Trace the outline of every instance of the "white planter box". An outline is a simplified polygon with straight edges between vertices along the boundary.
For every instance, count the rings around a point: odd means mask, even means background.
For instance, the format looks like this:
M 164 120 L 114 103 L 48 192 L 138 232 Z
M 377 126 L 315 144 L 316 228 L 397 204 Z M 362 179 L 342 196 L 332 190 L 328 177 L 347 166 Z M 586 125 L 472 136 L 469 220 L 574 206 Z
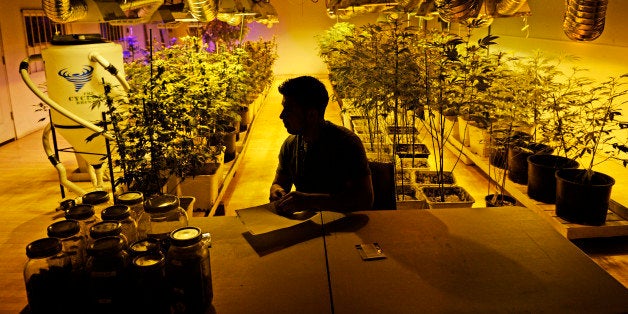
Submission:
M 221 185 L 223 181 L 225 167 L 221 164 L 213 175 L 199 175 L 192 177 L 188 177 L 182 181 L 178 178 L 173 179 L 168 182 L 168 191 L 178 196 L 191 196 L 195 197 L 195 208 L 200 208 L 206 210 L 211 208 L 218 197 Z

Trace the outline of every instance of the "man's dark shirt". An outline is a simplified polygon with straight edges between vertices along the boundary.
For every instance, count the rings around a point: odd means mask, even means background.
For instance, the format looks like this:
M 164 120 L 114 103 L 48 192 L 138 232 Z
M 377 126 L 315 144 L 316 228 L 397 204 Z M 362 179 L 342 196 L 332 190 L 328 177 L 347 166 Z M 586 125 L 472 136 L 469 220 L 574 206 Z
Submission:
M 324 193 L 335 194 L 342 191 L 344 183 L 350 180 L 354 181 L 370 174 L 368 164 L 363 145 L 357 135 L 345 128 L 325 120 L 318 139 L 315 143 L 305 143 L 300 135 L 290 135 L 283 143 L 279 156 L 279 164 L 277 172 L 290 178 L 298 191 L 309 193 Z

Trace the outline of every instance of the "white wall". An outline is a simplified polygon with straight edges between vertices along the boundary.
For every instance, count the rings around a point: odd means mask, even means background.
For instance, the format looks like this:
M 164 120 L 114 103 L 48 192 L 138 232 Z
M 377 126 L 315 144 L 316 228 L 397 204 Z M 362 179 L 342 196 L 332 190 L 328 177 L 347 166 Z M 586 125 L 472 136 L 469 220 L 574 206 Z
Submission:
M 519 31 L 523 24 L 521 18 L 496 19 L 491 28 L 492 33 L 500 36 L 498 43 L 502 49 L 524 53 L 539 49 L 552 53 L 568 52 L 582 57 L 581 65 L 591 69 L 594 77 L 601 77 L 628 72 L 628 25 L 624 22 L 628 14 L 628 1 L 622 0 L 609 1 L 605 30 L 601 37 L 592 42 L 580 43 L 569 41 L 562 31 L 562 20 L 564 12 L 564 0 L 529 0 L 532 15 L 527 19 L 530 26 L 529 36 Z M 259 24 L 251 24 L 252 29 L 248 36 L 251 39 L 276 37 L 279 57 L 274 69 L 277 75 L 300 75 L 305 74 L 318 75 L 327 73 L 325 65 L 318 56 L 316 36 L 331 26 L 336 21 L 329 18 L 325 12 L 325 1 L 299 0 L 270 0 L 278 12 L 280 22 L 269 29 Z M 10 96 L 14 113 L 17 136 L 21 137 L 42 127 L 42 123 L 38 123 L 39 115 L 33 111 L 33 106 L 40 102 L 26 87 L 18 73 L 19 63 L 27 56 L 20 8 L 41 8 L 41 0 L 24 0 L 14 1 L 0 0 L 0 20 Z M 73 24 L 70 29 L 75 33 L 98 32 L 85 25 Z M 375 21 L 375 15 L 354 18 L 349 21 L 358 25 Z M 43 77 L 37 75 L 36 79 L 43 82 Z
M 596 79 L 604 79 L 609 76 L 628 73 L 628 24 L 625 23 L 628 16 L 628 1 L 609 1 L 604 32 L 596 40 L 588 42 L 578 42 L 569 40 L 563 31 L 562 25 L 564 12 L 564 0 L 529 0 L 531 15 L 527 19 L 529 26 L 529 34 L 520 30 L 524 24 L 522 18 L 495 19 L 490 32 L 501 37 L 497 40 L 499 49 L 516 52 L 522 54 L 530 53 L 537 49 L 552 55 L 569 54 L 582 58 L 576 65 L 589 69 L 589 75 Z

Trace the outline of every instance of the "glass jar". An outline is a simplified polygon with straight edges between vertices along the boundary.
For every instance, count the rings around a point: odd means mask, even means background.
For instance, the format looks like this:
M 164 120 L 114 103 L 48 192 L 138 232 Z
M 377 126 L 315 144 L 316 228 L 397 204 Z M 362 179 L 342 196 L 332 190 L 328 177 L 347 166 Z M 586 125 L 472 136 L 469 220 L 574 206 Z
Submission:
M 172 313 L 180 314 L 185 313 L 204 313 L 211 303 L 213 295 L 209 249 L 207 243 L 204 239 L 200 229 L 196 227 L 185 227 L 173 231 L 170 235 L 170 246 L 166 256 L 166 276 L 168 284 L 171 303 L 171 309 Z
M 30 313 L 62 313 L 70 311 L 66 294 L 67 294 L 70 288 L 71 281 L 67 280 L 71 277 L 72 268 L 70 259 L 63 253 L 61 240 L 54 238 L 45 238 L 36 240 L 27 245 L 26 252 L 28 259 L 24 267 L 24 277 L 28 302 L 30 309 Z
M 132 288 L 133 293 L 131 302 L 134 313 L 170 314 L 170 309 L 168 299 L 165 275 L 165 257 L 160 251 L 142 254 L 133 258 L 131 270 Z
M 60 239 L 63 252 L 70 258 L 72 266 L 74 272 L 83 272 L 86 261 L 86 241 L 85 237 L 81 233 L 79 221 L 69 219 L 71 220 L 66 220 L 58 221 L 48 226 L 47 231 L 48 236 Z
M 125 312 L 125 308 L 127 304 L 128 286 L 127 274 L 128 256 L 124 249 L 124 240 L 117 236 L 109 236 L 97 239 L 87 248 L 88 256 L 87 268 L 88 282 L 87 288 L 89 299 L 90 307 L 93 313 L 114 313 Z
M 144 205 L 144 213 L 142 214 L 138 223 L 138 229 L 139 239 L 153 238 L 161 241 L 164 248 L 168 248 L 169 234 L 176 229 L 188 226 L 188 221 L 186 212 L 179 205 L 179 200 L 176 196 L 168 194 L 163 195 L 156 195 L 147 199 Z
M 89 228 L 94 224 L 101 221 L 95 214 L 94 206 L 87 204 L 81 204 L 70 207 L 65 213 L 65 218 L 78 221 L 80 225 L 81 232 L 86 239 L 89 237 Z
M 127 248 L 129 243 L 127 239 L 122 232 L 122 226 L 120 222 L 114 221 L 102 221 L 93 225 L 90 229 L 90 239 L 87 241 L 92 244 L 95 240 L 106 237 L 117 236 L 123 240 L 123 248 Z
M 101 212 L 101 217 L 103 221 L 116 221 L 121 223 L 122 230 L 122 234 L 126 237 L 129 244 L 134 242 L 138 240 L 137 224 L 134 218 L 132 217 L 130 208 L 126 205 L 114 205 L 106 208 Z
M 95 211 L 97 215 L 100 215 L 101 211 L 105 208 L 109 206 L 114 205 L 110 198 L 109 193 L 105 191 L 92 191 L 84 194 L 81 198 L 82 204 L 93 205 Z
M 122 193 L 116 197 L 116 204 L 127 205 L 131 210 L 131 215 L 135 221 L 138 221 L 141 215 L 144 211 L 144 206 L 143 204 L 144 200 L 143 193 L 138 191 L 129 191 Z

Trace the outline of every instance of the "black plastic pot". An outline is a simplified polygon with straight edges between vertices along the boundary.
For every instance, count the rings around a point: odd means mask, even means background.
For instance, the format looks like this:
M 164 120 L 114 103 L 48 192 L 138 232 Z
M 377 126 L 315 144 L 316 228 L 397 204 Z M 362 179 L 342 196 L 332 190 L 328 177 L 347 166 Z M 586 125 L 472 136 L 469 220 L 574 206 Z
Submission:
M 491 165 L 503 169 L 510 169 L 509 162 L 508 156 L 509 152 L 509 147 L 523 145 L 522 143 L 528 142 L 531 138 L 531 135 L 521 131 L 502 129 L 494 129 L 491 133 L 491 140 L 489 150 L 489 161 Z
M 573 169 L 578 168 L 579 164 L 578 162 L 572 159 L 560 156 L 552 155 L 532 155 L 527 158 L 528 164 L 528 180 L 527 193 L 529 197 L 535 200 L 551 204 L 555 203 L 556 199 L 556 186 L 555 171 L 562 169 Z
M 582 182 L 587 170 L 581 169 L 563 169 L 556 172 L 555 175 L 557 181 L 556 192 L 556 215 L 561 218 L 574 223 L 599 226 L 605 223 L 610 200 L 612 187 L 616 181 L 613 178 L 605 174 L 594 171 L 589 182 Z
M 490 194 L 486 196 L 485 197 L 486 207 L 495 207 L 510 206 L 514 206 L 517 204 L 517 200 L 513 197 L 509 195 L 502 194 L 495 196 L 495 194 Z
M 515 183 L 524 184 L 524 185 L 528 183 L 528 157 L 532 155 L 543 154 L 551 154 L 554 149 L 547 145 L 539 143 L 527 143 L 526 145 L 518 146 L 511 146 L 508 151 L 508 178 Z

